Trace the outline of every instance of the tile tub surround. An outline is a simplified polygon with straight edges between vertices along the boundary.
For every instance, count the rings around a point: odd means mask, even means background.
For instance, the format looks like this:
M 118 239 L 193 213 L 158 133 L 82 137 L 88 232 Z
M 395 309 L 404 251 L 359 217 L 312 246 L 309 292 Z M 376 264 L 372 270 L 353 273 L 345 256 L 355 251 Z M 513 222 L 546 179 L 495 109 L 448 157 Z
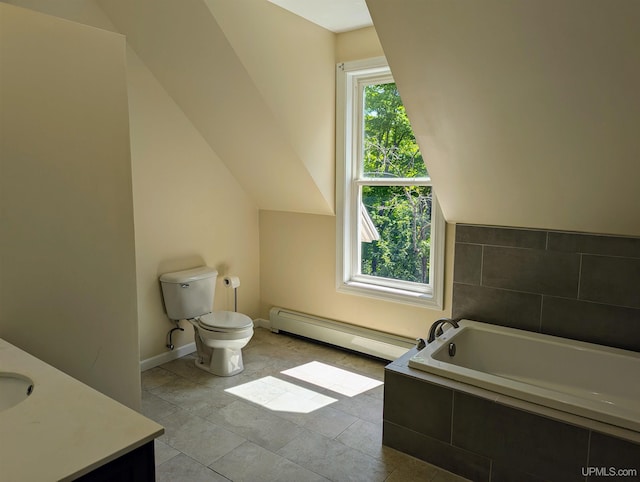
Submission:
M 541 230 L 483 226 L 458 224 L 456 228 L 452 317 L 465 318 L 640 352 L 640 238 Z
M 578 417 L 569 416 L 575 423 L 539 415 L 526 406 L 484 390 L 413 369 L 408 366 L 408 359 L 418 351 L 414 349 L 385 368 L 383 443 L 475 481 L 588 481 L 605 479 L 587 478 L 582 472 L 589 467 L 613 467 L 623 469 L 635 469 L 640 475 L 640 437 L 634 442 L 607 435 L 577 423 Z
M 282 334 L 274 334 L 263 328 L 256 328 L 253 338 L 243 351 L 246 371 L 233 377 L 214 377 L 195 367 L 193 354 L 142 372 L 143 413 L 167 427 L 165 435 L 156 441 L 156 472 L 158 481 L 304 481 L 351 480 L 396 482 L 409 481 L 442 482 L 460 482 L 464 479 L 396 450 L 382 446 L 382 385 L 351 397 L 322 388 L 281 373 L 294 367 L 316 361 L 381 381 L 384 375 L 385 362 Z M 265 377 L 273 377 L 336 399 L 334 403 L 309 413 L 269 410 L 260 404 L 243 399 L 225 389 L 253 383 Z

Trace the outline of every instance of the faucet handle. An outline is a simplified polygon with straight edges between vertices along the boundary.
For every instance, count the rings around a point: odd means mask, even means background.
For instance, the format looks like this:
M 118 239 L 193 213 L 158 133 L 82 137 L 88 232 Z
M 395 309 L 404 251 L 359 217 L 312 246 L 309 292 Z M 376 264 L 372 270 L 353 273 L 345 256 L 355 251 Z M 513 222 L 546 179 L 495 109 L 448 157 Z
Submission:
M 426 342 L 423 338 L 418 338 L 416 339 L 417 343 L 417 349 L 420 350 L 424 349 L 425 348 L 427 343 Z

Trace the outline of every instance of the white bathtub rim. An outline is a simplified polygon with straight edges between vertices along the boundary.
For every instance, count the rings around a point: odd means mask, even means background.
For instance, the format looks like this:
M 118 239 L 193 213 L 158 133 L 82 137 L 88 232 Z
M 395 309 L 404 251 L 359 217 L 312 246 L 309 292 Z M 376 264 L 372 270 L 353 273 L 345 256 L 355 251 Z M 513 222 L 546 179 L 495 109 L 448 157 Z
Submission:
M 593 350 L 596 346 L 598 351 L 603 351 L 615 356 L 633 357 L 640 360 L 640 353 L 624 349 L 577 340 L 555 336 L 550 334 L 529 331 L 467 319 L 463 319 L 458 322 L 460 328 L 478 326 L 484 331 L 496 333 L 501 333 L 508 332 L 510 336 L 533 339 L 543 340 L 547 343 L 566 346 L 567 345 L 589 351 Z M 450 325 L 446 325 L 444 329 L 444 335 L 437 338 L 433 346 L 432 351 L 436 351 L 449 337 L 458 333 Z M 421 351 L 426 352 L 430 348 L 430 344 Z
M 567 344 L 583 349 L 594 350 L 593 344 L 560 338 L 556 341 L 550 340 L 550 336 L 531 332 L 517 333 L 519 330 L 467 320 L 460 320 L 460 330 L 448 330 L 434 342 L 430 344 L 411 358 L 408 363 L 409 367 L 445 378 L 454 380 L 518 400 L 532 403 L 537 406 L 545 407 L 617 427 L 640 434 L 640 411 L 630 411 L 624 407 L 616 406 L 614 414 L 604 401 L 594 401 L 553 390 L 529 384 L 433 359 L 430 355 L 436 352 L 451 339 L 468 327 L 478 327 L 482 330 L 497 333 L 507 332 L 512 336 L 541 339 L 548 343 Z M 610 347 L 597 346 L 604 351 L 616 356 L 630 356 L 640 359 L 640 354 Z M 473 373 L 481 373 L 483 378 L 479 378 Z M 534 386 L 537 393 L 531 391 L 530 386 Z
M 406 364 L 399 364 L 394 362 L 389 367 L 401 368 L 400 372 L 415 378 L 431 383 L 443 386 L 452 390 L 464 393 L 491 401 L 512 408 L 528 412 L 558 421 L 619 438 L 635 443 L 640 445 L 640 432 L 621 427 L 571 413 L 555 409 L 518 398 L 508 396 L 470 384 L 413 368 Z M 402 370 L 405 366 L 408 372 Z
M 506 386 L 501 382 L 505 379 L 488 373 L 485 380 L 479 379 L 473 376 L 465 375 L 464 371 L 472 371 L 467 369 L 453 365 L 446 364 L 455 367 L 456 379 L 451 376 L 452 370 L 431 365 L 431 372 L 444 378 L 450 378 L 471 385 L 513 398 L 533 403 L 539 406 L 546 406 L 554 409 L 616 426 L 622 428 L 640 432 L 640 422 L 603 411 L 599 409 L 603 404 L 589 401 L 563 393 L 536 387 L 539 393 L 532 393 L 527 390 L 528 384 L 510 380 L 512 387 Z

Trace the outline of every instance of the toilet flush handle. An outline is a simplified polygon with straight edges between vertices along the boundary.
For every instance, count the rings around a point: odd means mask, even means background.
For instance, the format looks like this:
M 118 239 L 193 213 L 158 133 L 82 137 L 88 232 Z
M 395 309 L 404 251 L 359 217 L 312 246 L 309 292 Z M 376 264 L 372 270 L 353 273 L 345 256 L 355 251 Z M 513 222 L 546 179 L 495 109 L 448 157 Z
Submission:
M 183 283 L 179 286 L 182 288 L 188 288 L 190 285 L 187 283 Z

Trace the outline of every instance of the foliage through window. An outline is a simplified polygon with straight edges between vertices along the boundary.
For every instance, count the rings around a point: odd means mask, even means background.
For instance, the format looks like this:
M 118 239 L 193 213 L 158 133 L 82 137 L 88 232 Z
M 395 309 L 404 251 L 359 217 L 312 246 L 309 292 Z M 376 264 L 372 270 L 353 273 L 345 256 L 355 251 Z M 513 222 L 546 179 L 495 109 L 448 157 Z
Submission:
M 338 118 L 339 211 L 338 247 L 342 254 L 339 258 L 339 288 L 368 295 L 416 303 L 441 305 L 441 293 L 436 289 L 440 284 L 434 265 L 441 265 L 441 248 L 435 241 L 442 237 L 437 228 L 444 224 L 440 219 L 429 176 L 396 85 L 383 59 L 375 59 L 372 67 L 363 62 L 340 65 L 338 69 L 338 112 L 345 117 Z

